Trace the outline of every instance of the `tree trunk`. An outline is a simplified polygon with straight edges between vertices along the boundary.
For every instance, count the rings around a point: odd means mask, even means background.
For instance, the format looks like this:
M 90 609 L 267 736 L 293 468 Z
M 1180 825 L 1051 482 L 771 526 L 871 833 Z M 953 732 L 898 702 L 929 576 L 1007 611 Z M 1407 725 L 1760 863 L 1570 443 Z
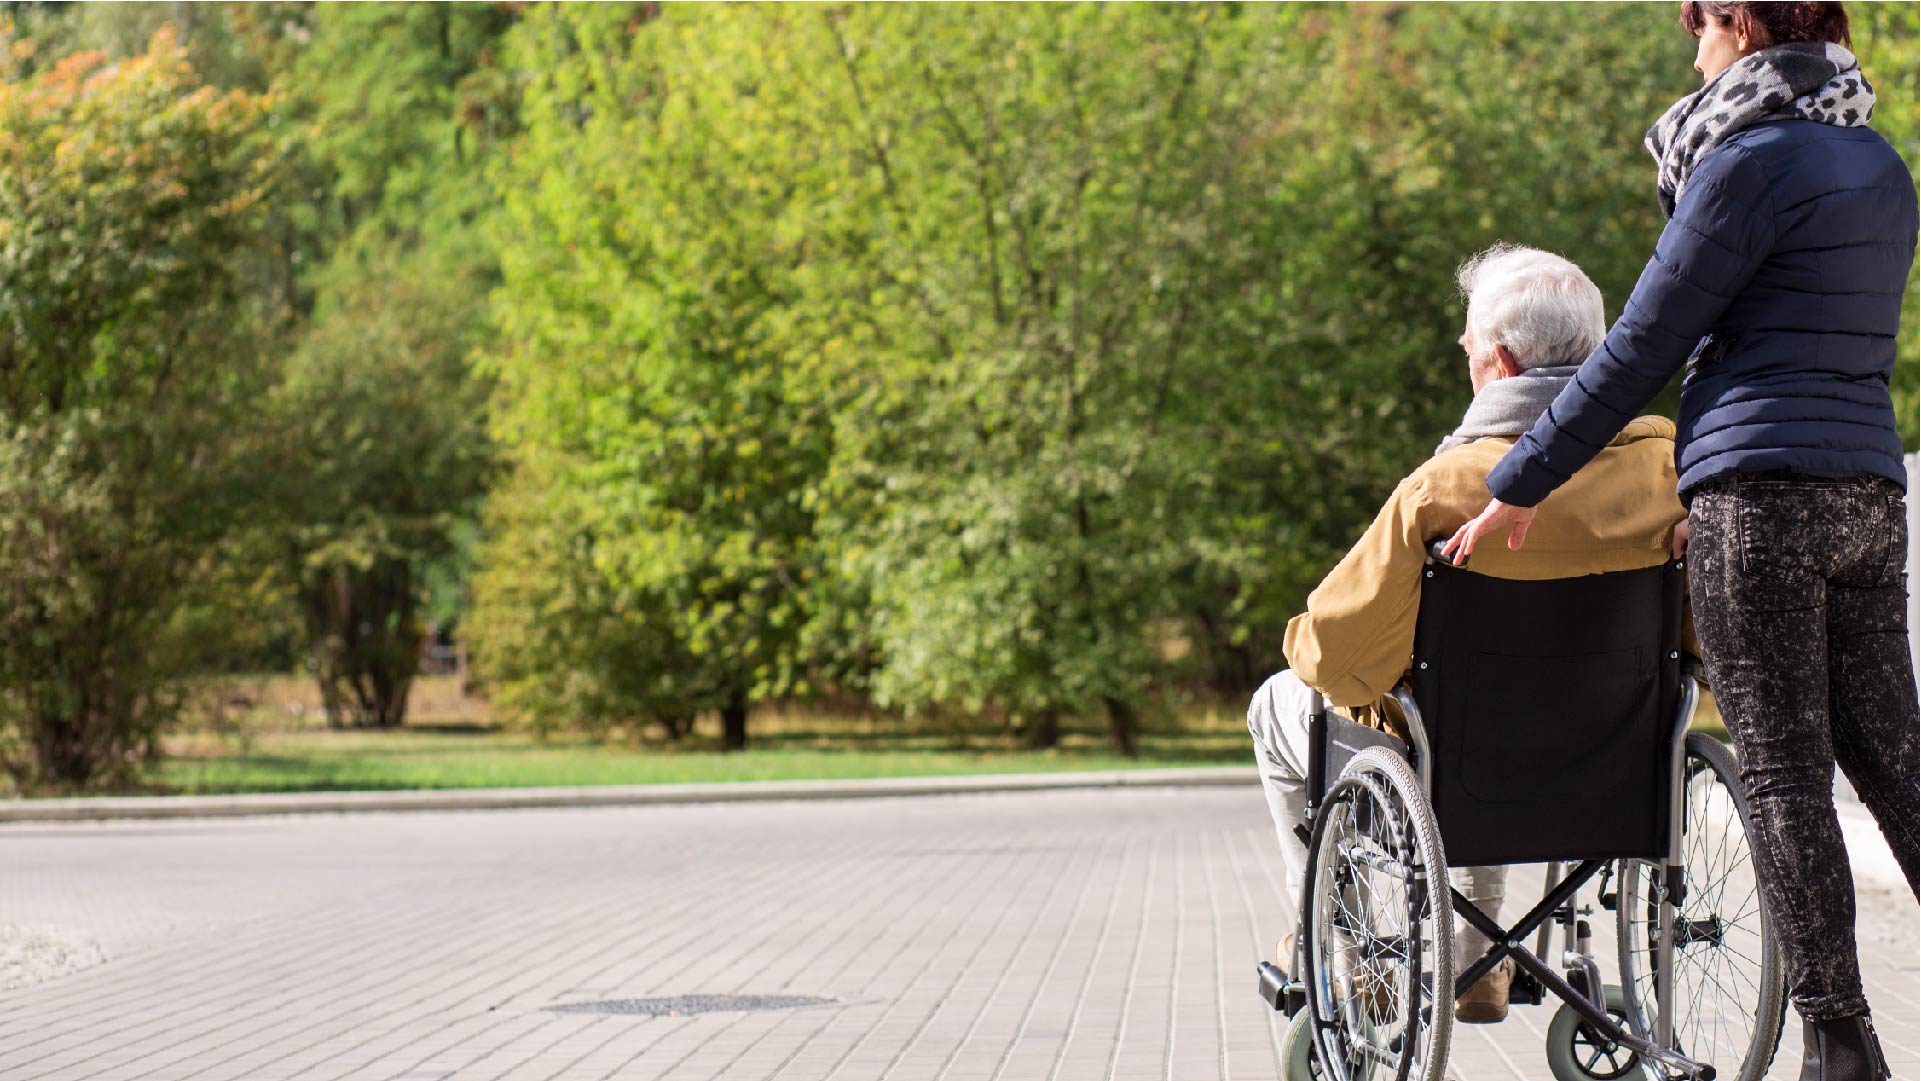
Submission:
M 744 694 L 737 694 L 720 711 L 723 725 L 723 749 L 727 751 L 743 751 L 747 745 L 748 702 Z
M 1031 720 L 1026 727 L 1026 734 L 1028 746 L 1033 749 L 1050 749 L 1058 746 L 1061 734 L 1058 709 L 1049 708 L 1043 711 Z
M 41 782 L 62 786 L 83 787 L 92 779 L 95 763 L 87 752 L 81 731 L 82 723 L 77 719 L 38 718 L 33 726 L 36 765 Z
M 1110 738 L 1114 751 L 1123 756 L 1132 758 L 1138 755 L 1137 735 L 1138 719 L 1132 707 L 1124 701 L 1113 697 L 1103 698 L 1109 716 Z
M 335 681 L 322 674 L 327 666 L 321 661 L 316 649 L 314 673 L 320 688 L 327 727 L 331 729 L 343 729 L 349 726 L 352 714 L 345 697 L 341 692 Z
M 24 695 L 34 774 L 29 783 L 61 790 L 74 790 L 124 777 L 122 772 L 142 746 L 143 688 L 115 685 L 110 651 L 96 641 L 74 651 L 89 658 L 75 663 L 58 683 Z M 147 736 L 144 743 L 151 750 L 152 736 Z
M 313 671 L 322 693 L 330 728 L 391 728 L 403 725 L 410 691 L 420 661 L 420 635 L 413 622 L 417 603 L 412 567 L 403 560 L 384 560 L 365 570 L 340 565 L 323 571 L 304 591 Z
M 693 729 L 693 718 L 685 714 L 667 714 L 656 718 L 669 740 L 678 743 Z

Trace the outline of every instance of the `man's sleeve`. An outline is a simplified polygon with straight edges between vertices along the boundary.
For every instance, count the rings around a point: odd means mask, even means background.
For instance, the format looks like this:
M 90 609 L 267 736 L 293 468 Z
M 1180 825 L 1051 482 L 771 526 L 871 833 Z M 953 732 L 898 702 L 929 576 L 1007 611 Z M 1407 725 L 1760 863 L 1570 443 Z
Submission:
M 1291 668 L 1304 683 L 1321 691 L 1332 706 L 1353 707 L 1370 704 L 1393 688 L 1405 670 L 1412 652 L 1426 539 L 1422 519 L 1426 486 L 1412 476 L 1401 483 L 1369 528 L 1308 598 L 1307 611 L 1289 622 L 1283 646 Z
M 1745 148 L 1734 146 L 1709 155 L 1698 167 L 1613 329 L 1543 415 L 1491 472 L 1486 483 L 1493 497 L 1515 506 L 1535 506 L 1589 461 L 1657 395 L 1744 288 L 1774 244 L 1775 228 L 1766 176 Z

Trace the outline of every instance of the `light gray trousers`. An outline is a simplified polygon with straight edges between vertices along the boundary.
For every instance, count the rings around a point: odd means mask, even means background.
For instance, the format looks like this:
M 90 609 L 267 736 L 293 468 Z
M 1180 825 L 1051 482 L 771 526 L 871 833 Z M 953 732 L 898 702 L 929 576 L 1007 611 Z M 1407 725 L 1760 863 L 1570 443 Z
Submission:
M 1272 676 L 1256 693 L 1249 706 L 1247 718 L 1262 784 L 1279 837 L 1287 894 L 1282 900 L 1285 928 L 1298 929 L 1301 916 L 1299 894 L 1306 872 L 1307 850 L 1294 831 L 1305 822 L 1308 731 L 1312 693 L 1290 669 Z M 1506 867 L 1455 868 L 1452 874 L 1454 887 L 1491 917 L 1497 920 L 1504 895 Z M 1456 971 L 1478 958 L 1491 946 L 1487 938 L 1460 920 L 1455 921 Z

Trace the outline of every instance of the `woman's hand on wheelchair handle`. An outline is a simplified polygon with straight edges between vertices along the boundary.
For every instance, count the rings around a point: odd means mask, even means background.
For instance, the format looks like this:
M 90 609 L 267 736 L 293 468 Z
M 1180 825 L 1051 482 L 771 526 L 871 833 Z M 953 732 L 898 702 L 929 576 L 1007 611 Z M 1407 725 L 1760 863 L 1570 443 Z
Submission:
M 1443 547 L 1442 554 L 1458 567 L 1466 561 L 1481 538 L 1506 530 L 1508 548 L 1517 551 L 1522 548 L 1527 531 L 1536 513 L 1536 508 L 1513 506 L 1492 498 L 1487 506 L 1478 516 L 1461 526 Z

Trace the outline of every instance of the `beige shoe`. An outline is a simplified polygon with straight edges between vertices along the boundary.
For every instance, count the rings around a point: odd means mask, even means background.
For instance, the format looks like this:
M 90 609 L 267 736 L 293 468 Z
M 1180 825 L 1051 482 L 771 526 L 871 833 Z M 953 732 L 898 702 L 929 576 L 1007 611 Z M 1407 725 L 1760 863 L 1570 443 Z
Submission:
M 1295 951 L 1296 936 L 1291 933 L 1281 937 L 1275 948 L 1273 961 L 1276 967 L 1291 978 L 1298 978 L 1300 974 L 1294 972 L 1297 962 Z
M 1333 973 L 1337 999 L 1358 1001 L 1368 1022 L 1377 1025 L 1392 1024 L 1400 1004 L 1399 996 L 1388 975 L 1368 964 L 1356 964 L 1359 949 L 1341 932 L 1335 931 L 1335 939 L 1343 945 L 1336 952 Z
M 1357 979 L 1356 986 L 1370 1023 L 1379 1024 L 1392 1024 L 1398 1016 L 1401 1004 L 1399 996 L 1386 978 L 1372 970 L 1364 970 Z
M 1497 965 L 1482 977 L 1462 995 L 1457 998 L 1455 1005 L 1455 1020 L 1468 1024 L 1492 1024 L 1504 1020 L 1508 1011 L 1508 998 L 1515 968 L 1512 958 L 1503 958 Z

